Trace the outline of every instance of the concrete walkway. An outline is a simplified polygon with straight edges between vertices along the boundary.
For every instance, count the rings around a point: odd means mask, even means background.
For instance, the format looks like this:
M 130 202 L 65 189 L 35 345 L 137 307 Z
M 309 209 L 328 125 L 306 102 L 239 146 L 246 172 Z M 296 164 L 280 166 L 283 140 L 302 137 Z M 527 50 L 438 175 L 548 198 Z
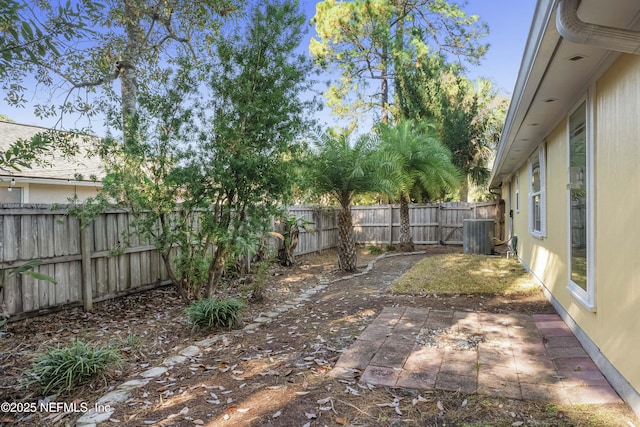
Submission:
M 581 346 L 565 323 L 555 314 L 531 315 L 444 311 L 415 308 L 394 307 L 385 309 L 362 333 L 354 344 L 342 354 L 332 372 L 335 377 L 359 377 L 361 382 L 392 387 L 419 389 L 437 389 L 563 404 L 592 404 L 621 403 L 622 401 Z

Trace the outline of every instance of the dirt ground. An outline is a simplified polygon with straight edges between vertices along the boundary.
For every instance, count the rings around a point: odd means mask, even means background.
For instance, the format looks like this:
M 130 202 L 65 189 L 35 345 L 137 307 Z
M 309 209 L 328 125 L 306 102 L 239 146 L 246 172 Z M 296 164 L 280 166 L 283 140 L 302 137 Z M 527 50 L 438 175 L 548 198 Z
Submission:
M 328 375 L 343 350 L 347 348 L 384 307 L 398 306 L 425 307 L 446 310 L 467 310 L 500 313 L 554 313 L 542 294 L 524 297 L 458 295 L 450 297 L 428 296 L 424 297 L 398 296 L 387 293 L 386 286 L 426 255 L 461 251 L 460 247 L 435 246 L 423 248 L 427 254 L 386 257 L 379 260 L 370 274 L 334 283 L 302 306 L 285 312 L 251 334 L 242 329 L 191 332 L 185 321 L 184 306 L 171 287 L 98 304 L 92 314 L 75 309 L 13 323 L 0 339 L 0 402 L 36 402 L 44 397 L 23 384 L 23 372 L 30 367 L 33 355 L 51 346 L 63 345 L 77 338 L 93 344 L 112 344 L 120 349 L 126 363 L 106 377 L 80 386 L 68 394 L 49 398 L 58 402 L 88 402 L 90 406 L 103 395 L 148 368 L 161 365 L 162 361 L 195 341 L 216 336 L 220 339 L 200 356 L 186 363 L 176 365 L 164 375 L 133 391 L 130 400 L 118 405 L 110 421 L 100 424 L 106 426 L 346 426 L 535 426 L 628 425 L 636 418 L 626 405 L 592 405 L 588 408 L 563 408 L 542 403 L 438 391 L 421 391 L 377 387 L 332 378 Z M 243 314 L 246 324 L 263 312 L 272 311 L 304 290 L 317 286 L 320 277 L 330 280 L 338 278 L 343 274 L 335 270 L 336 254 L 331 253 L 300 257 L 293 268 L 274 266 L 270 274 L 264 303 L 248 305 Z M 0 414 L 0 425 L 38 426 L 73 425 L 79 414 L 67 413 Z M 360 249 L 358 262 L 362 269 L 377 256 Z M 225 290 L 228 295 L 237 296 L 243 291 L 239 285 Z

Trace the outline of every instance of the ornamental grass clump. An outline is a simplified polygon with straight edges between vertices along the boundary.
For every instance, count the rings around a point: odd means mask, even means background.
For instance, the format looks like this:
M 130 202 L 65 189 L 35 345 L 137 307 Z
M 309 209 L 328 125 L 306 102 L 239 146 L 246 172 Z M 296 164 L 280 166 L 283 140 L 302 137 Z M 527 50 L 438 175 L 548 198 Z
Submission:
M 230 298 L 224 300 L 208 299 L 204 299 L 196 301 L 189 305 L 186 309 L 186 313 L 188 321 L 194 329 L 199 328 L 203 328 L 224 327 L 231 328 L 239 323 L 240 319 L 240 313 L 244 306 L 242 302 L 236 299 Z
M 31 378 L 29 382 L 41 386 L 45 394 L 52 392 L 59 394 L 70 391 L 74 387 L 86 380 L 94 378 L 99 375 L 103 376 L 107 369 L 112 366 L 121 366 L 122 358 L 118 351 L 108 346 L 92 348 L 80 340 L 75 340 L 71 345 L 61 348 L 49 347 L 45 353 L 36 356 L 30 372 Z

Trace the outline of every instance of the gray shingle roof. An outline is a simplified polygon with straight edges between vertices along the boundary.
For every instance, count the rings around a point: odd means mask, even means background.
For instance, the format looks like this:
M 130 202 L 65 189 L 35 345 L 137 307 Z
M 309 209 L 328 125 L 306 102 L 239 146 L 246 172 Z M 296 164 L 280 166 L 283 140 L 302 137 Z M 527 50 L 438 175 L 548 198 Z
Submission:
M 75 180 L 77 175 L 81 175 L 83 180 L 88 181 L 92 175 L 100 180 L 105 174 L 100 158 L 96 156 L 88 156 L 87 151 L 91 149 L 91 143 L 98 141 L 97 137 L 91 136 L 88 141 L 78 138 L 78 144 L 81 150 L 78 154 L 71 158 L 66 157 L 58 150 L 51 153 L 46 160 L 50 165 L 42 166 L 33 164 L 31 169 L 24 168 L 19 172 L 14 172 L 10 176 L 19 177 L 70 180 Z M 39 132 L 48 132 L 48 128 L 22 124 L 0 121 L 0 151 L 4 151 L 13 143 L 20 139 L 29 139 Z M 0 175 L 9 176 L 6 172 L 0 170 Z

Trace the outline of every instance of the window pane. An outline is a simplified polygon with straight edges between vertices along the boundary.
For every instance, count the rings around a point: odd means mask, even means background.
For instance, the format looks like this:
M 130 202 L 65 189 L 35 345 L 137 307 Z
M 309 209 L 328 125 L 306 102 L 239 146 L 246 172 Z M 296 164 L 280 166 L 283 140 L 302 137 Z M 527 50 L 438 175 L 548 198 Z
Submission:
M 586 122 L 586 103 L 583 103 L 573 114 L 570 118 L 569 160 L 570 164 L 570 216 L 571 238 L 571 280 L 586 291 L 587 287 L 587 198 L 588 191 L 587 186 L 587 145 L 585 128 Z
M 540 168 L 539 164 L 535 164 L 533 167 L 532 172 L 532 192 L 536 193 L 540 191 L 541 186 L 540 179 Z
M 15 187 L 9 186 L 11 187 L 0 187 L 0 203 L 22 203 L 22 189 L 19 187 Z
M 533 225 L 534 231 L 541 231 L 541 212 L 540 199 L 540 195 L 537 195 L 533 197 L 533 204 L 534 202 L 533 211 Z

